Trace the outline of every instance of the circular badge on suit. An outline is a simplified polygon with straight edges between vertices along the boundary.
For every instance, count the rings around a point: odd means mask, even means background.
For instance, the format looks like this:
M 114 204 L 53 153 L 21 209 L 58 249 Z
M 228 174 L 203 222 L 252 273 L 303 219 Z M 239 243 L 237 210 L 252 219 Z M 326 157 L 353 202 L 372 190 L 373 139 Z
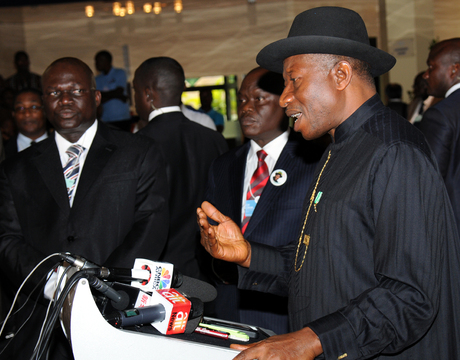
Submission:
M 286 182 L 287 178 L 287 174 L 284 170 L 280 169 L 277 169 L 273 171 L 270 176 L 270 181 L 272 185 L 276 186 L 280 186 L 284 184 Z

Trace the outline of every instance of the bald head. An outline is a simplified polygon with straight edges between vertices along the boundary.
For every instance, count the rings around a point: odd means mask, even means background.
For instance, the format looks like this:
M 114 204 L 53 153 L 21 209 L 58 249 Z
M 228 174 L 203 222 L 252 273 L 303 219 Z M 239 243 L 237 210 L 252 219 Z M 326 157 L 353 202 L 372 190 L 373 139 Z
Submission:
M 42 77 L 43 98 L 46 115 L 56 131 L 70 142 L 73 143 L 77 142 L 80 138 L 93 123 L 96 119 L 96 112 L 101 100 L 101 93 L 97 91 L 94 76 L 91 70 L 85 63 L 78 59 L 74 58 L 63 58 L 55 61 L 46 69 Z
M 460 38 L 452 38 L 438 43 L 433 46 L 428 57 L 427 62 L 428 68 L 423 76 L 427 83 L 427 93 L 436 97 L 444 97 L 447 91 L 454 85 L 460 82 Z
M 460 63 L 460 38 L 451 38 L 453 39 L 448 39 L 435 44 L 432 48 L 430 52 L 430 56 L 436 56 L 440 54 L 446 55 L 452 63 Z
M 42 88 L 47 76 L 52 68 L 57 66 L 64 65 L 71 65 L 77 68 L 81 68 L 83 74 L 85 74 L 93 89 L 96 89 L 96 84 L 94 74 L 87 64 L 77 58 L 69 57 L 65 57 L 56 60 L 49 65 L 44 72 L 42 76 Z
M 179 105 L 181 101 L 181 97 L 184 87 L 185 77 L 183 67 L 175 60 L 168 57 L 154 57 L 143 62 L 136 71 L 135 78 L 143 85 L 151 88 L 157 92 L 164 106 Z
M 153 109 L 171 106 L 179 106 L 181 103 L 181 96 L 184 88 L 185 78 L 184 71 L 181 65 L 174 59 L 167 57 L 155 57 L 144 61 L 138 68 L 135 73 L 133 84 L 135 92 L 135 101 L 137 113 L 142 121 L 147 121 L 150 113 Z

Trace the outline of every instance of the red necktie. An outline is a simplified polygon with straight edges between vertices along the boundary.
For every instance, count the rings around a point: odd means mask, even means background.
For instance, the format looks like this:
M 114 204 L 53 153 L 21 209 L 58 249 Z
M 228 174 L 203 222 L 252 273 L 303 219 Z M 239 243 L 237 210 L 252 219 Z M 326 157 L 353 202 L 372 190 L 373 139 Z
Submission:
M 267 154 L 264 150 L 257 151 L 258 161 L 258 166 L 253 175 L 250 182 L 246 196 L 246 200 L 255 200 L 257 204 L 257 202 L 262 193 L 264 188 L 267 183 L 269 176 L 268 167 L 264 160 Z M 242 223 L 242 233 L 244 234 L 252 214 L 247 216 L 245 208 L 245 214 Z

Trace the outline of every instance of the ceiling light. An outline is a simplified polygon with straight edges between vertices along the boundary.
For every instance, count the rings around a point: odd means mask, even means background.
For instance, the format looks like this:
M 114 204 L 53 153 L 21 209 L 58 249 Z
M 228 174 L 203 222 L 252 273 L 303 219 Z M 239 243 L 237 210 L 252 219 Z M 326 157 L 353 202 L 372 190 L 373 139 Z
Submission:
M 175 0 L 174 3 L 174 11 L 179 14 L 183 9 L 182 0 Z
M 116 16 L 120 16 L 121 4 L 118 2 L 114 2 L 113 5 L 113 14 Z
M 160 14 L 162 10 L 162 6 L 160 2 L 154 2 L 153 11 L 156 15 Z
M 152 11 L 152 4 L 150 3 L 145 3 L 143 6 L 143 11 L 146 13 L 151 13 Z
M 135 9 L 133 1 L 127 1 L 126 4 L 126 10 L 127 14 L 132 15 L 135 11 Z
M 93 17 L 94 13 L 94 7 L 90 5 L 89 5 L 85 7 L 85 13 L 87 17 Z

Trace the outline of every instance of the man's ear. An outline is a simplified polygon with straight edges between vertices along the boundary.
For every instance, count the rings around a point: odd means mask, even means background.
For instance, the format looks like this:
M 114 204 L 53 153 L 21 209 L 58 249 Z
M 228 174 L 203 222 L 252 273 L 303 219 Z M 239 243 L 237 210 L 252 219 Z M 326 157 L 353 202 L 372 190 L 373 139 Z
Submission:
M 336 86 L 337 90 L 344 90 L 349 84 L 350 83 L 353 76 L 353 70 L 349 62 L 344 60 L 339 62 L 334 66 L 334 74 Z
M 96 103 L 96 107 L 100 107 L 99 106 L 101 103 L 101 92 L 97 90 L 95 90 L 95 97 Z
M 456 80 L 460 80 L 460 63 L 455 63 L 452 65 L 451 74 L 450 73 L 452 80 L 453 78 L 454 83 L 459 82 Z

